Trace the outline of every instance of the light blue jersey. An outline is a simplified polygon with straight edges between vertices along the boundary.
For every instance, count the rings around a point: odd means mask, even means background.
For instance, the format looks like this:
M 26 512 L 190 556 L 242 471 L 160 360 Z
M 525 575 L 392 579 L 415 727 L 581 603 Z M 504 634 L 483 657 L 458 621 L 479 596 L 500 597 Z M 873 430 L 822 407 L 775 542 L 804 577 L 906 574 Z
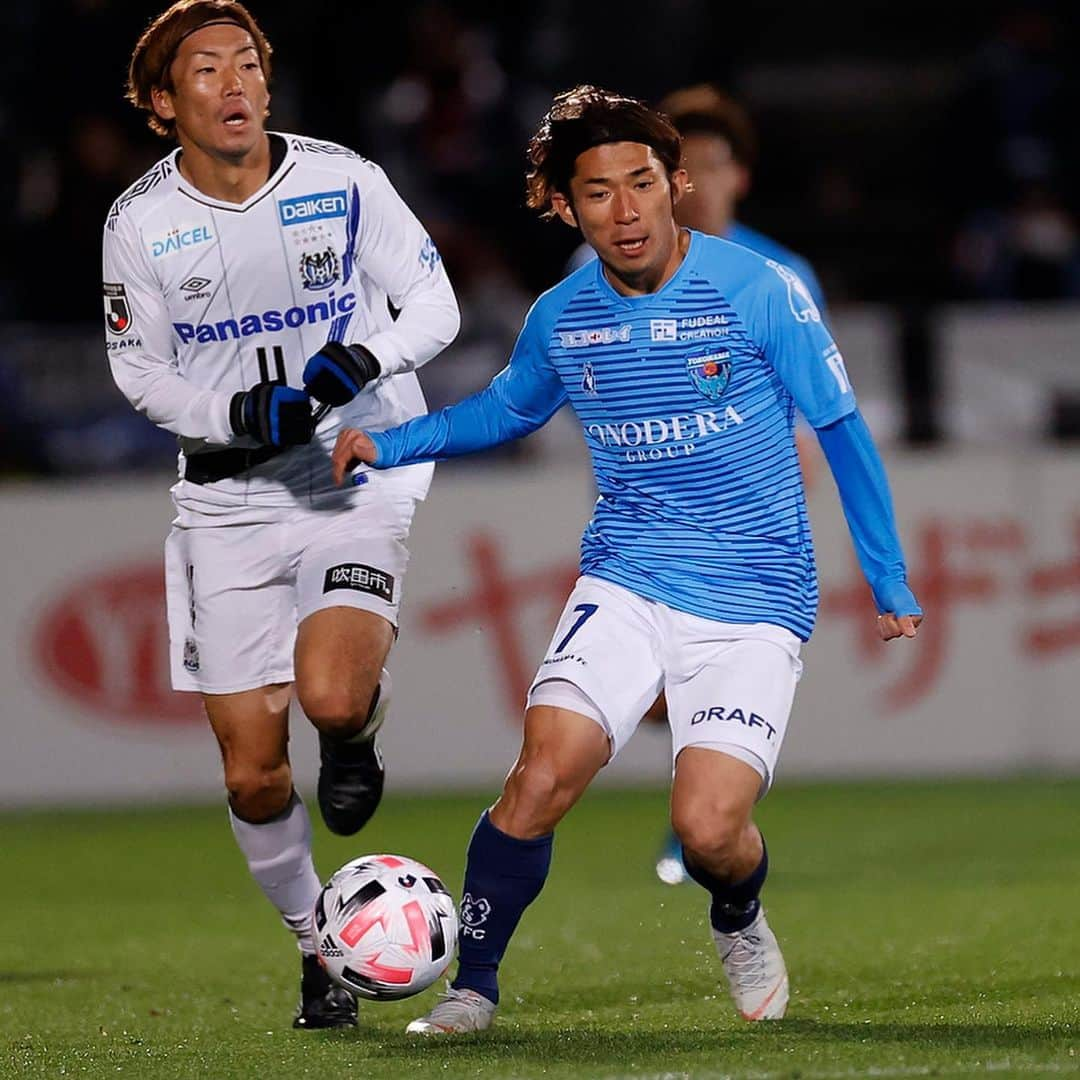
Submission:
M 825 296 L 819 281 L 809 261 L 769 236 L 738 221 L 732 221 L 722 238 L 738 244 L 789 267 L 794 270 L 808 290 L 822 314 L 826 313 Z
M 388 432 L 374 433 L 379 467 L 470 452 L 536 430 L 568 399 L 579 418 L 592 458 L 599 497 L 582 541 L 581 570 L 684 612 L 734 623 L 767 622 L 786 627 L 806 640 L 814 625 L 818 595 L 813 549 L 794 432 L 796 408 L 818 429 L 853 413 L 856 402 L 837 349 L 807 288 L 790 268 L 734 243 L 691 231 L 689 250 L 676 272 L 656 293 L 628 298 L 614 291 L 595 260 L 540 297 L 529 312 L 507 368 L 476 396 Z

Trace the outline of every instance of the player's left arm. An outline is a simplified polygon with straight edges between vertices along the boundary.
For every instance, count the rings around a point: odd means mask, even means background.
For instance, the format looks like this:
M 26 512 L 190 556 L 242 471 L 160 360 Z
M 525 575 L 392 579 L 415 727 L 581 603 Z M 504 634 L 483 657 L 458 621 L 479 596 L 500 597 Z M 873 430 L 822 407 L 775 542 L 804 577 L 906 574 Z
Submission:
M 907 572 L 885 468 L 861 414 L 841 355 L 805 285 L 786 268 L 772 266 L 776 276 L 767 278 L 764 291 L 756 307 L 756 324 L 766 352 L 786 389 L 815 431 L 834 478 L 859 563 L 870 586 L 879 615 L 878 630 L 883 639 L 915 636 L 923 613 L 907 582 Z
M 379 167 L 365 162 L 350 186 L 347 211 L 348 257 L 354 259 L 385 293 L 399 314 L 391 326 L 356 342 L 329 342 L 308 361 L 304 373 L 305 389 L 316 399 L 331 405 L 344 405 L 367 384 L 388 376 L 413 371 L 429 361 L 454 340 L 460 327 L 460 310 L 437 248 L 415 215 L 410 211 Z
M 860 565 L 872 591 L 879 615 L 878 628 L 884 641 L 900 636 L 914 637 L 922 617 L 922 610 L 907 583 L 907 572 L 896 523 L 892 499 L 884 467 L 866 423 L 857 408 L 833 423 L 815 430 L 838 489 L 842 506 Z

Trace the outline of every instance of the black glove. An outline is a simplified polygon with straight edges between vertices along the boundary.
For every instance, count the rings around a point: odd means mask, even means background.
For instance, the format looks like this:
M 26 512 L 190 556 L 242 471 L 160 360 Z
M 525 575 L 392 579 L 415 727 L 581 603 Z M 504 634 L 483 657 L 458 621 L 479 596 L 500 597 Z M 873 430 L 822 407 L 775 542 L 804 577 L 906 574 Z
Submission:
M 378 360 L 372 353 L 361 345 L 347 345 L 330 340 L 307 361 L 303 374 L 304 388 L 311 397 L 327 405 L 342 406 L 352 400 L 366 384 L 382 375 Z
M 256 384 L 250 390 L 234 393 L 230 405 L 230 425 L 237 435 L 250 435 L 262 444 L 281 448 L 309 443 L 315 426 L 307 393 L 278 382 L 268 381 Z

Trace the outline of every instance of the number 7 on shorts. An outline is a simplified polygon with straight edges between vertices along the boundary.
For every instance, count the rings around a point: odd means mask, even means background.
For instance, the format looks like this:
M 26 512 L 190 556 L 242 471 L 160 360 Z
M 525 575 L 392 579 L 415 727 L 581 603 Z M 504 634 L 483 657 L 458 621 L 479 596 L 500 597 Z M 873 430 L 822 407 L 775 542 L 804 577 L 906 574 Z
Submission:
M 584 603 L 578 605 L 572 610 L 576 613 L 581 612 L 579 617 L 562 640 L 556 647 L 554 651 L 556 655 L 563 652 L 571 640 L 589 618 L 595 614 L 598 609 L 598 604 Z

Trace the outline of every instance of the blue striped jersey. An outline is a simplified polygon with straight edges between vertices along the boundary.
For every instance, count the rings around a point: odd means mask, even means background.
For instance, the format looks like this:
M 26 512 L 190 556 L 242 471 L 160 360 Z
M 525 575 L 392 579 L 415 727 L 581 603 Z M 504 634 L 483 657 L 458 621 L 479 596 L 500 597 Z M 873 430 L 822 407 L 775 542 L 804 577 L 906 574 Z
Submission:
M 770 236 L 739 221 L 732 221 L 722 238 L 734 242 L 788 267 L 796 273 L 806 287 L 822 315 L 826 315 L 826 304 L 823 290 L 810 262 Z
M 599 496 L 581 545 L 581 570 L 682 611 L 725 622 L 778 624 L 807 639 L 814 625 L 818 596 L 813 549 L 794 432 L 797 408 L 815 428 L 830 425 L 857 407 L 840 355 L 807 288 L 789 267 L 736 244 L 692 231 L 688 251 L 674 275 L 655 293 L 627 298 L 612 289 L 598 260 L 586 265 L 539 298 L 529 312 L 507 368 L 480 394 L 392 431 L 374 434 L 379 467 L 476 450 L 536 429 L 568 399 L 578 416 L 592 460 Z

